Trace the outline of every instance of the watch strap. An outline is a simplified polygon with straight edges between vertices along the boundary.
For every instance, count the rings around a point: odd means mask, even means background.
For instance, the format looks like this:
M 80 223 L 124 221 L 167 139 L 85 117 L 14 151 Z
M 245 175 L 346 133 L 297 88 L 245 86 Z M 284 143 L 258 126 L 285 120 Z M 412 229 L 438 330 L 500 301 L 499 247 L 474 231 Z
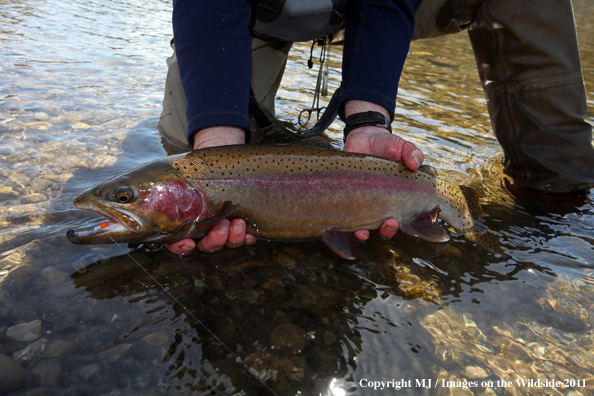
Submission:
M 367 111 L 353 114 L 347 117 L 345 121 L 344 136 L 344 140 L 345 142 L 349 133 L 355 129 L 360 127 L 369 126 L 377 126 L 386 128 L 390 133 L 392 132 L 391 128 L 391 124 L 385 116 L 381 113 L 373 111 Z

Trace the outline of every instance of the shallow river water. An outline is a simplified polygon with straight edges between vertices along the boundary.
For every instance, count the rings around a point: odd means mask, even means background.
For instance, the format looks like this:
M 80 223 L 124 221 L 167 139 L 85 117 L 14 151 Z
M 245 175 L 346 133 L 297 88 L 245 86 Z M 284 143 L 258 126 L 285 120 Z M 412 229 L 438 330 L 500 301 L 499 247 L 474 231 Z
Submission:
M 427 160 L 449 183 L 470 185 L 478 190 L 488 226 L 498 238 L 502 255 L 489 253 L 457 234 L 448 243 L 434 244 L 401 235 L 387 242 L 373 235 L 354 262 L 339 259 L 319 242 L 288 244 L 259 242 L 251 247 L 179 258 L 160 250 L 122 245 L 72 245 L 65 237 L 66 230 L 98 224 L 98 216 L 72 208 L 73 197 L 116 174 L 165 154 L 157 129 L 171 35 L 171 3 L 157 0 L 64 1 L 0 0 L 0 392 L 10 395 L 89 395 L 228 394 L 329 395 L 393 393 L 439 395 L 594 395 L 594 223 L 593 194 L 575 202 L 560 204 L 516 199 L 508 190 L 501 164 L 502 152 L 493 136 L 470 45 L 466 33 L 413 43 L 402 78 L 394 129 L 423 149 Z M 310 47 L 306 44 L 294 46 L 276 108 L 284 122 L 295 124 L 298 113 L 311 104 L 317 69 L 307 70 Z M 588 94 L 588 122 L 594 122 L 594 7 L 590 1 L 576 0 L 575 9 Z M 330 52 L 331 89 L 338 85 L 340 50 Z M 337 120 L 324 136 L 337 148 L 341 148 L 341 123 Z M 373 391 L 372 381 L 391 381 L 389 390 Z M 541 388 L 529 388 L 529 380 L 541 380 Z

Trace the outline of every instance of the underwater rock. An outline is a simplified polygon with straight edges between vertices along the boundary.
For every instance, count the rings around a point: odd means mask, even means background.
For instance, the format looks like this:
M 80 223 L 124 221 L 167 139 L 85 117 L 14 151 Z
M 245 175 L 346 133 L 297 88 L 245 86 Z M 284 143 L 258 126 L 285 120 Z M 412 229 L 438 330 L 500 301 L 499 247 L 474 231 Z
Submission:
M 112 155 L 108 155 L 106 156 L 98 157 L 91 162 L 89 166 L 92 169 L 107 167 L 113 166 L 117 161 L 117 157 L 116 157 Z
M 323 342 L 327 345 L 333 345 L 338 339 L 335 333 L 331 331 L 327 330 L 326 330 L 323 335 Z
M 316 314 L 324 315 L 336 305 L 341 300 L 341 295 L 333 289 L 325 288 L 317 284 L 309 284 L 307 285 L 300 285 L 297 292 L 303 305 L 309 310 Z
M 102 369 L 101 368 L 98 364 L 92 364 L 87 366 L 86 366 L 79 371 L 78 376 L 82 379 L 86 381 L 87 380 Z
M 19 389 L 24 386 L 25 370 L 21 367 L 14 360 L 7 356 L 0 354 L 0 393 L 8 392 L 10 391 Z
M 255 303 L 258 299 L 259 295 L 264 292 L 261 290 L 257 290 L 246 288 L 245 289 L 231 290 L 226 292 L 226 296 L 232 300 L 239 299 L 243 300 L 248 303 L 251 304 Z
M 271 343 L 276 348 L 289 350 L 296 354 L 297 353 L 301 353 L 310 342 L 306 337 L 306 332 L 298 326 L 291 324 L 282 324 L 275 329 L 271 334 Z
M 28 386 L 43 386 L 54 387 L 58 384 L 58 380 L 63 370 L 61 366 L 57 363 L 40 363 L 28 372 L 26 380 Z
M 18 131 L 25 130 L 27 125 L 22 122 L 17 120 L 13 120 L 5 124 L 8 130 L 14 131 Z
M 15 191 L 12 187 L 8 186 L 0 186 L 0 199 L 5 200 L 12 198 L 13 198 L 20 195 L 19 192 Z
M 467 366 L 459 373 L 463 376 L 470 379 L 479 379 L 488 377 L 489 375 L 486 370 L 485 371 L 482 367 L 476 366 Z
M 64 272 L 53 267 L 47 267 L 40 271 L 40 277 L 47 286 L 49 286 L 48 289 L 52 294 L 58 297 L 68 297 L 80 292 L 72 283 L 70 277 Z
M 288 384 L 286 377 L 295 381 L 302 381 L 304 377 L 304 369 L 295 367 L 294 363 L 290 359 L 284 358 L 279 358 L 269 353 L 259 352 L 255 352 L 246 357 L 244 361 L 247 366 L 251 369 L 250 371 L 264 381 L 271 379 L 274 383 L 274 389 L 286 389 Z
M 446 257 L 450 257 L 457 258 L 462 257 L 462 254 L 459 249 L 454 246 L 450 245 L 448 245 L 448 246 L 440 250 L 439 250 L 438 254 L 441 256 Z
M 12 358 L 16 360 L 20 359 L 25 361 L 32 360 L 37 357 L 41 355 L 44 351 L 47 343 L 47 339 L 42 338 L 37 341 L 31 344 L 25 348 L 12 354 Z
M 58 340 L 48 345 L 45 352 L 42 356 L 44 358 L 50 358 L 63 356 L 71 347 L 72 343 L 68 341 Z
M 283 248 L 282 251 L 286 253 L 289 257 L 294 258 L 292 259 L 304 260 L 307 258 L 306 257 L 303 253 L 298 247 L 290 246 L 289 247 Z
M 38 112 L 34 114 L 34 118 L 41 121 L 45 121 L 49 119 L 49 115 L 46 113 L 40 112 Z
M 21 203 L 34 203 L 46 201 L 48 199 L 45 195 L 38 193 L 33 193 L 21 197 Z
M 14 340 L 26 342 L 36 341 L 41 335 L 43 331 L 42 327 L 41 320 L 35 320 L 28 323 L 23 323 L 10 327 L 6 332 L 6 336 Z
M 284 267 L 294 267 L 295 265 L 295 260 L 287 255 L 286 253 L 280 252 L 275 256 L 275 261 L 280 265 Z

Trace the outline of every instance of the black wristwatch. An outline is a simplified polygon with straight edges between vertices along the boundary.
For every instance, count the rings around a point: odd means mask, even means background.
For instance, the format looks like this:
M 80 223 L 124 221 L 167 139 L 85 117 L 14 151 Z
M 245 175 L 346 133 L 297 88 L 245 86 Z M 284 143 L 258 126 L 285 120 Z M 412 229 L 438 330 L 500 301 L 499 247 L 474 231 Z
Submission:
M 346 125 L 344 129 L 344 139 L 345 143 L 348 135 L 351 131 L 357 128 L 365 126 L 377 126 L 386 128 L 392 134 L 391 124 L 388 120 L 382 113 L 371 111 L 366 112 L 356 113 L 351 115 L 346 118 L 345 123 Z

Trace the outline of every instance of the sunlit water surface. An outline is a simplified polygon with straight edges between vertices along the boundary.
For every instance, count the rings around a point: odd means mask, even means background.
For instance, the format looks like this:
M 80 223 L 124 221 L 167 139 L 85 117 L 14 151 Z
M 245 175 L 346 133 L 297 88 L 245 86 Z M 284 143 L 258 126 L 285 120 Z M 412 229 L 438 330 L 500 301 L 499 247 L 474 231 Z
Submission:
M 0 393 L 42 395 L 248 394 L 311 395 L 376 394 L 365 381 L 403 381 L 403 394 L 483 395 L 520 394 L 586 395 L 594 393 L 594 275 L 594 215 L 591 192 L 585 199 L 571 204 L 539 203 L 532 199 L 518 200 L 508 192 L 500 163 L 502 155 L 491 128 L 470 45 L 465 33 L 413 44 L 400 87 L 394 129 L 423 149 L 427 161 L 450 183 L 474 186 L 480 194 L 490 230 L 499 237 L 501 255 L 491 254 L 456 234 L 449 243 L 433 244 L 400 235 L 388 242 L 373 236 L 353 263 L 338 258 L 320 243 L 292 244 L 258 243 L 251 247 L 181 258 L 140 247 L 70 245 L 64 232 L 98 223 L 97 216 L 72 209 L 73 197 L 115 174 L 165 154 L 155 127 L 159 116 L 171 34 L 170 3 L 158 1 L 0 1 Z M 309 43 L 295 46 L 276 106 L 282 120 L 294 124 L 300 111 L 311 104 L 317 69 L 308 70 Z M 590 1 L 578 0 L 575 4 L 588 97 L 588 121 L 594 122 L 594 7 Z M 569 387 L 528 388 L 516 385 L 517 379 L 566 380 Z M 340 48 L 331 50 L 331 90 L 337 86 L 340 73 Z M 335 121 L 325 137 L 340 149 L 342 123 Z M 514 382 L 507 388 L 501 380 Z

